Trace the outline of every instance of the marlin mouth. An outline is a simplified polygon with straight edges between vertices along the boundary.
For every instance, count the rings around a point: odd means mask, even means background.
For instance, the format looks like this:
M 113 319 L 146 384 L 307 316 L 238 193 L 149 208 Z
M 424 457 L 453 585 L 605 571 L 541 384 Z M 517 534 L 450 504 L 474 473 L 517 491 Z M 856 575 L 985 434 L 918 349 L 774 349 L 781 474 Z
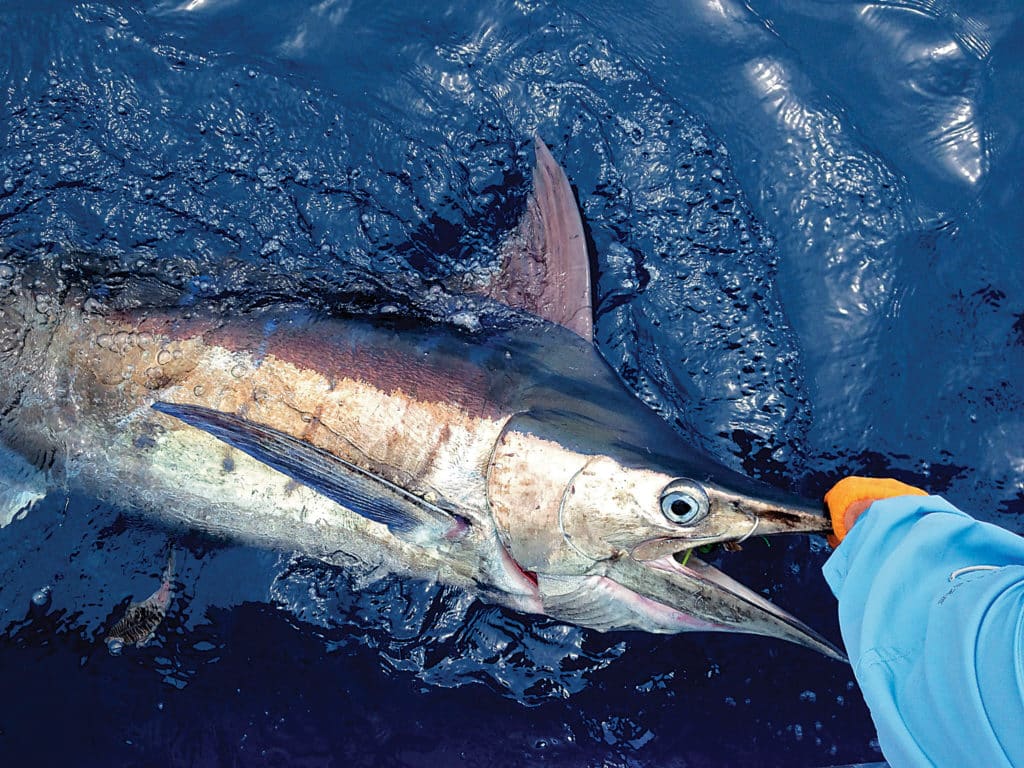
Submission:
M 759 594 L 692 554 L 692 550 L 685 549 L 643 564 L 666 575 L 669 594 L 680 588 L 698 594 L 703 598 L 697 601 L 703 619 L 726 631 L 756 634 L 783 639 L 818 651 L 831 658 L 845 662 L 849 661 L 842 651 L 818 632 Z

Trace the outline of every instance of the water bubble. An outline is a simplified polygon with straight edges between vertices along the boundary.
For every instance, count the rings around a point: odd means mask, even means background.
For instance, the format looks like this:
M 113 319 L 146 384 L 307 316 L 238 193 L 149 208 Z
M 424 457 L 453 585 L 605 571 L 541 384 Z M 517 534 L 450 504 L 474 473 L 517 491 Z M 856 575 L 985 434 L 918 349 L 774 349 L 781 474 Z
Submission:
M 193 392 L 196 397 L 201 397 L 205 392 L 205 386 L 201 385 L 197 385 L 193 388 Z
M 230 371 L 232 377 L 238 379 L 242 378 L 245 374 L 247 369 L 245 365 L 241 363 L 238 363 L 232 367 Z
M 9 194 L 13 192 L 15 188 L 14 180 L 10 177 L 4 178 L 3 187 L 4 191 Z
M 43 607 L 49 603 L 51 596 L 51 589 L 49 586 L 45 586 L 34 593 L 31 598 L 31 601 L 34 606 Z
M 15 276 L 16 272 L 15 268 L 12 265 L 0 263 L 0 280 L 10 280 Z
M 46 295 L 41 294 L 36 296 L 36 311 L 41 314 L 46 315 L 50 314 L 54 308 L 52 298 Z
M 106 643 L 109 653 L 114 656 L 117 656 L 121 654 L 124 648 L 124 642 L 120 639 L 111 637 L 106 639 Z
M 481 322 L 478 316 L 471 312 L 464 311 L 453 314 L 449 319 L 452 325 L 462 328 L 473 333 L 478 332 L 481 328 Z
M 96 339 L 97 345 L 102 348 L 107 349 L 111 347 L 113 343 L 113 337 L 109 334 L 100 334 Z
M 170 351 L 165 348 L 160 350 L 157 356 L 157 363 L 160 365 L 165 365 L 172 360 L 172 355 Z

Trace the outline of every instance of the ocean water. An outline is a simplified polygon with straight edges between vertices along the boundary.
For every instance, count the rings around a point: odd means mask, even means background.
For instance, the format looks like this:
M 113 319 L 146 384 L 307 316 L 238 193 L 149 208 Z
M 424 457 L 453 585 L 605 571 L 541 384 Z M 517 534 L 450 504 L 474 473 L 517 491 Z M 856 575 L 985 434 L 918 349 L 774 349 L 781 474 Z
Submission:
M 529 191 L 531 133 L 543 135 L 576 188 L 597 260 L 597 342 L 639 395 L 723 463 L 813 498 L 847 472 L 893 475 L 930 489 L 982 518 L 1024 533 L 1024 219 L 1021 215 L 1024 24 L 1016 2 L 765 0 L 655 0 L 640 7 L 614 2 L 362 3 L 355 0 L 190 0 L 108 3 L 7 0 L 0 8 L 3 105 L 0 120 L 0 280 L 58 255 L 97 299 L 141 289 L 183 304 L 215 299 L 230 311 L 286 299 L 361 314 L 393 309 L 437 323 L 465 309 L 441 287 L 491 266 Z M 881 759 L 869 717 L 849 668 L 779 641 L 741 636 L 604 634 L 496 609 L 446 587 L 389 579 L 177 530 L 176 599 L 151 645 L 112 656 L 101 639 L 129 602 L 153 592 L 163 568 L 169 531 L 95 502 L 54 491 L 27 516 L 0 531 L 0 765 L 169 765 L 822 766 Z M 836 639 L 835 604 L 820 576 L 825 544 L 802 538 L 747 545 L 725 568 Z

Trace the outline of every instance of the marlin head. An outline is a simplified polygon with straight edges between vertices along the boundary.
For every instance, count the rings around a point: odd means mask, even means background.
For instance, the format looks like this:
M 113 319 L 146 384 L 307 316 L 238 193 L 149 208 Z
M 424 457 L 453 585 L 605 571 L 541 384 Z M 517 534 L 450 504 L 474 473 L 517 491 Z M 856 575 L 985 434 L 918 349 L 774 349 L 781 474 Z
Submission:
M 534 574 L 546 614 L 602 630 L 630 628 L 662 633 L 697 630 L 752 633 L 789 640 L 841 660 L 845 657 L 823 637 L 775 605 L 694 555 L 694 549 L 708 545 L 739 543 L 753 535 L 829 531 L 825 517 L 798 504 L 772 499 L 770 491 L 749 491 L 751 483 L 719 467 L 713 479 L 682 477 L 668 470 L 638 465 L 635 454 L 619 454 L 610 443 L 603 451 L 560 439 L 552 439 L 534 422 L 507 429 L 494 454 L 489 473 L 489 498 L 505 545 L 520 567 Z M 535 462 L 546 469 L 542 475 L 525 470 Z

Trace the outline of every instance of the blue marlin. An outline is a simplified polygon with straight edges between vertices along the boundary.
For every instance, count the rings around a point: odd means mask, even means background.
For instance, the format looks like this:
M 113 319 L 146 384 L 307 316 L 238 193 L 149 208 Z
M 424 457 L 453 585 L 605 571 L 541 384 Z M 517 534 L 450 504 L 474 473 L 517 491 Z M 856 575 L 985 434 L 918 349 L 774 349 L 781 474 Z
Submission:
M 702 547 L 783 533 L 825 533 L 831 528 L 820 512 L 752 482 L 693 447 L 625 388 L 593 344 L 590 263 L 580 214 L 567 177 L 538 138 L 533 186 L 522 221 L 502 250 L 500 271 L 480 292 L 531 315 L 514 330 L 473 333 L 445 326 L 411 328 L 363 319 L 337 319 L 290 307 L 268 307 L 237 317 L 176 310 L 104 311 L 72 294 L 57 298 L 23 280 L 0 301 L 0 439 L 8 456 L 0 496 L 11 508 L 30 504 L 36 484 L 58 485 L 127 509 L 237 540 L 298 552 L 338 565 L 357 560 L 396 574 L 454 585 L 514 610 L 545 615 L 597 630 L 744 632 L 789 640 L 838 659 L 843 655 L 819 633 L 693 554 Z

